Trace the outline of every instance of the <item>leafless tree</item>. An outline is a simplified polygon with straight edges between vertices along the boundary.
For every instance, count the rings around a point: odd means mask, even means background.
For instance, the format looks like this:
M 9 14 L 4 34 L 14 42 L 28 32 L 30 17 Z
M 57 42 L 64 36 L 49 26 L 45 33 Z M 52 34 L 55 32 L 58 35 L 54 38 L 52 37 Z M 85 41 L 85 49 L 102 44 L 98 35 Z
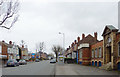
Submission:
M 24 46 L 25 45 L 25 41 L 23 40 L 21 40 L 21 46 Z
M 63 51 L 63 48 L 61 46 L 57 45 L 58 46 L 54 45 L 53 44 L 52 51 L 55 53 L 56 57 L 56 63 L 58 58 L 58 53 Z
M 19 5 L 19 1 L 17 0 L 0 0 L 0 27 L 7 29 L 10 29 L 18 19 L 19 15 L 18 16 Z
M 42 52 L 46 51 L 45 50 L 45 43 L 43 42 L 39 42 L 41 43 L 36 44 L 36 50 Z

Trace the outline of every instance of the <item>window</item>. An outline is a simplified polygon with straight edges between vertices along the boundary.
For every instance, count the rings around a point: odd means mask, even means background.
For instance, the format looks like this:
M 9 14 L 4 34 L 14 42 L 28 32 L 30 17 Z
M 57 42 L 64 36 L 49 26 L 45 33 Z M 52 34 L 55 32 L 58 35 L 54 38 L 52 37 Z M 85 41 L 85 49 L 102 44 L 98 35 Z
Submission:
M 112 42 L 111 41 L 111 38 L 109 36 L 108 38 L 108 43 Z
M 95 49 L 95 58 L 97 58 L 97 49 Z
M 0 44 L 0 54 L 2 52 L 2 48 Z
M 94 58 L 94 50 L 92 50 L 92 58 Z
M 101 58 L 102 54 L 101 47 L 99 49 L 99 58 Z
M 120 56 L 120 41 L 118 44 L 118 56 Z
M 79 54 L 79 58 L 82 58 L 82 51 L 80 49 Z

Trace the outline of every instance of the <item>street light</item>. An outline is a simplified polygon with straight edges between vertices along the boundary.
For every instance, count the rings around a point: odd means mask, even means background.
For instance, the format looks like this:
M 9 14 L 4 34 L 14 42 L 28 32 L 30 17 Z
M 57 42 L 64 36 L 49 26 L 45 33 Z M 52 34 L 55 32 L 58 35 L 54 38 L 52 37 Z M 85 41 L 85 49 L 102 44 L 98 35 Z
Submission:
M 65 34 L 60 32 L 58 33 L 63 35 L 63 52 L 64 54 L 65 44 Z M 63 58 L 64 59 L 64 56 L 63 54 Z M 63 62 L 65 61 L 63 60 Z

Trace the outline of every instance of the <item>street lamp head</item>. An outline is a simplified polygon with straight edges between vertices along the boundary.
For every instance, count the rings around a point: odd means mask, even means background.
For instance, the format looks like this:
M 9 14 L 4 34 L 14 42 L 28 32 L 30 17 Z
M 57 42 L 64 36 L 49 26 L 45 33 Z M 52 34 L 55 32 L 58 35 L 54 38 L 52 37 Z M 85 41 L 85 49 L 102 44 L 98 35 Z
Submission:
M 60 31 L 59 34 L 62 34 Z

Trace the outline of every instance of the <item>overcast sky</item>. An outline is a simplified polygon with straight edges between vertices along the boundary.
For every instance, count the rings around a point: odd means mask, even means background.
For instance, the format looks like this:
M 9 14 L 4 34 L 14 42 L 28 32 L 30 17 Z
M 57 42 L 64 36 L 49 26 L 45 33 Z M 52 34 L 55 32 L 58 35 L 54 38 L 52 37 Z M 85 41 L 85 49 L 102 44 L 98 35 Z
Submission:
M 111 2 L 102 2 L 87 2 L 89 1 L 83 2 L 79 2 L 75 0 L 65 1 L 56 1 L 52 0 L 48 1 L 47 0 L 43 1 L 39 0 L 24 0 L 26 1 L 21 1 L 21 6 L 19 11 L 19 15 L 20 15 L 19 19 L 11 29 L 12 30 L 8 30 L 1 28 L 0 29 L 0 38 L 1 40 L 5 40 L 8 43 L 10 40 L 14 42 L 19 45 L 22 39 L 23 40 L 24 40 L 28 46 L 29 51 L 34 52 L 35 52 L 36 47 L 36 43 L 43 42 L 44 40 L 46 47 L 46 51 L 44 52 L 50 53 L 52 52 L 51 47 L 54 45 L 63 45 L 63 36 L 58 33 L 61 32 L 65 33 L 65 45 L 66 49 L 79 35 L 81 39 L 82 32 L 83 34 L 84 32 L 86 37 L 89 34 L 93 35 L 95 33 L 93 32 L 98 32 L 98 39 L 101 40 L 102 38 L 102 36 L 101 36 L 105 26 L 109 24 L 112 25 L 114 25 L 117 29 L 118 25 L 118 3 L 113 1 Z

